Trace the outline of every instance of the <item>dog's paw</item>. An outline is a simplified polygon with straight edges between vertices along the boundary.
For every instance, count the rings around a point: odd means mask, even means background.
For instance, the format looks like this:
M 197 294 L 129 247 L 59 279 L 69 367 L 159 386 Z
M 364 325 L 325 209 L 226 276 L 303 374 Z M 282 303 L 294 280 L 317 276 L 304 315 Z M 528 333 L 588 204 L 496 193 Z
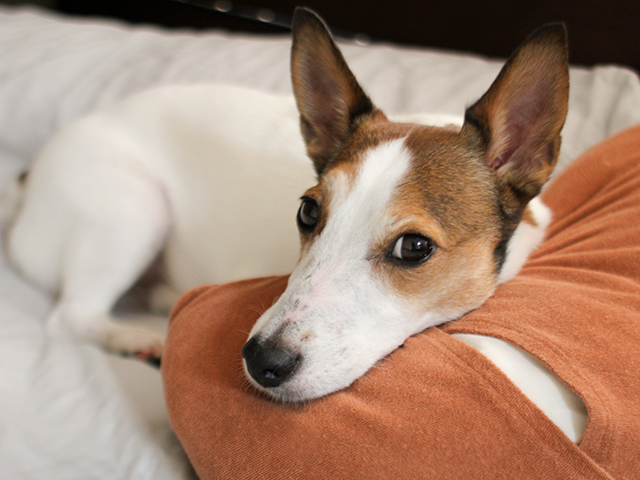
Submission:
M 126 357 L 131 357 L 159 366 L 164 346 L 164 338 L 150 330 L 116 325 L 111 325 L 109 331 L 105 336 L 103 343 L 103 347 L 108 351 Z
M 60 340 L 85 342 L 92 343 L 102 346 L 108 352 L 145 361 L 151 364 L 159 364 L 164 345 L 164 337 L 150 330 L 117 324 L 110 315 L 98 315 L 86 316 L 77 314 L 63 304 L 56 306 L 49 316 L 46 323 L 47 332 L 50 337 Z

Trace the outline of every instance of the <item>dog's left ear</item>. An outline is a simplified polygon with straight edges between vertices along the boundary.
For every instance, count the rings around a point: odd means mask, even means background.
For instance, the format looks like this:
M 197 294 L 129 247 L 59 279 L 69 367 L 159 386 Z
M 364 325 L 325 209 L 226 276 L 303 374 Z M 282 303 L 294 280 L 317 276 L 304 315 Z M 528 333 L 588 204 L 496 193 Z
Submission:
M 301 120 L 301 128 L 308 154 L 313 162 L 318 175 L 322 175 L 328 164 L 345 144 L 359 121 L 377 111 L 351 72 L 325 24 L 313 11 L 303 8 L 296 8 L 293 20 L 293 41 L 291 59 L 292 84 Z
M 567 36 L 565 27 L 561 24 L 552 24 L 541 28 L 528 37 L 507 62 L 490 88 L 479 101 L 467 109 L 462 133 L 472 143 L 480 146 L 488 166 L 495 171 L 497 184 L 503 205 L 509 214 L 518 215 L 530 200 L 537 195 L 555 167 L 561 142 L 560 133 L 566 118 L 568 103 L 569 82 Z

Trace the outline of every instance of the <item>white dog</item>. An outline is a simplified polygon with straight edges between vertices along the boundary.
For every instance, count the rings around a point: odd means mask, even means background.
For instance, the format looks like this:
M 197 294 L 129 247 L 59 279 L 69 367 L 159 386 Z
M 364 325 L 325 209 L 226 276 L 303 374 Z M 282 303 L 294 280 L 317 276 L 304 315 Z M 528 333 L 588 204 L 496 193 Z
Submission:
M 97 342 L 108 350 L 152 360 L 161 356 L 162 339 L 155 334 L 115 324 L 110 313 L 116 301 L 160 258 L 165 281 L 156 297 L 166 305 L 181 292 L 200 284 L 225 282 L 248 277 L 294 272 L 284 296 L 257 322 L 243 351 L 247 371 L 255 386 L 276 398 L 292 401 L 310 399 L 347 386 L 411 335 L 480 306 L 499 284 L 512 278 L 542 239 L 549 216 L 545 207 L 534 199 L 555 165 L 567 106 L 568 75 L 564 29 L 550 26 L 531 36 L 510 59 L 491 89 L 467 111 L 463 127 L 451 128 L 452 119 L 425 115 L 395 123 L 373 106 L 352 75 L 322 21 L 308 10 L 298 9 L 294 20 L 292 66 L 295 99 L 224 86 L 171 86 L 143 93 L 82 119 L 56 135 L 37 158 L 24 184 L 7 238 L 8 258 L 25 276 L 59 296 L 46 324 L 51 335 Z M 302 247 L 300 255 L 296 230 L 296 209 Z

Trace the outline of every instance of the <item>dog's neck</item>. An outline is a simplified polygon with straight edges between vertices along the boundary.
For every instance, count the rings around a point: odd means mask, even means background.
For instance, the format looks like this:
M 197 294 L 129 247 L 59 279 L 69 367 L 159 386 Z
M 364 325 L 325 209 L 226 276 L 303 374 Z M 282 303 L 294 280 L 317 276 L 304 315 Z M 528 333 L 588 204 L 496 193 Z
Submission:
M 520 271 L 532 252 L 535 251 L 545 238 L 546 230 L 551 221 L 552 217 L 550 209 L 541 201 L 538 196 L 531 200 L 526 208 L 522 220 L 514 232 L 508 243 L 506 251 L 506 256 L 499 275 L 498 284 L 503 284 L 513 279 Z

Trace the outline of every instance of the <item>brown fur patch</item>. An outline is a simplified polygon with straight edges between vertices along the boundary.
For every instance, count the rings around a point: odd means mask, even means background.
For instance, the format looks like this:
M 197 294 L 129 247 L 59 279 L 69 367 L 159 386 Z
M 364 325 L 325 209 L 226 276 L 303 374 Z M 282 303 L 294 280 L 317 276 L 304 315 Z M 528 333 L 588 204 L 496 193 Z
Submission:
M 523 212 L 522 221 L 531 225 L 535 227 L 538 226 L 538 222 L 535 219 L 531 210 L 529 206 L 527 206 Z
M 384 143 L 408 136 L 411 131 L 419 126 L 411 124 L 406 124 L 391 122 L 387 120 L 386 116 L 379 111 L 372 116 L 359 124 L 354 130 L 349 140 L 344 147 L 339 153 L 327 166 L 328 169 L 339 168 L 352 170 L 355 177 L 357 169 L 364 158 L 364 153 Z
M 444 243 L 453 246 L 471 235 L 479 234 L 495 228 L 498 221 L 496 190 L 492 173 L 469 147 L 459 133 L 435 127 L 420 127 L 414 129 L 404 142 L 412 154 L 413 164 L 404 184 L 400 185 L 398 194 L 395 200 L 396 208 L 402 209 L 404 205 L 412 204 L 420 207 L 440 225 L 444 233 Z
M 493 293 L 496 285 L 496 275 L 492 261 L 493 243 L 490 237 L 476 237 L 461 243 L 449 251 L 439 250 L 427 261 L 416 267 L 404 267 L 388 262 L 378 262 L 377 267 L 378 277 L 396 291 L 398 295 L 419 316 L 420 312 L 430 312 L 447 316 L 452 315 L 456 316 L 478 307 Z
M 309 197 L 315 200 L 319 207 L 318 222 L 315 227 L 311 232 L 300 231 L 301 252 L 301 256 L 305 255 L 313 238 L 320 234 L 325 227 L 328 218 L 331 199 L 331 196 L 326 185 L 321 183 L 309 189 L 304 193 L 303 197 Z
M 431 309 L 461 312 L 475 308 L 493 292 L 496 277 L 493 251 L 500 238 L 501 222 L 493 174 L 474 150 L 470 149 L 461 133 L 452 129 L 394 123 L 378 118 L 361 123 L 321 179 L 320 183 L 306 193 L 321 204 L 320 222 L 312 234 L 303 234 L 302 242 L 304 253 L 315 236 L 321 233 L 330 212 L 330 206 L 333 195 L 332 186 L 345 181 L 350 185 L 354 184 L 366 152 L 384 143 L 403 138 L 412 158 L 409 172 L 398 186 L 388 213 L 394 219 L 391 230 L 382 238 L 378 239 L 370 255 L 378 275 L 408 301 L 427 310 Z M 421 265 L 408 267 L 389 260 L 388 255 L 397 237 L 407 233 L 417 233 L 430 237 L 437 245 L 437 250 L 433 257 Z
M 403 127 L 407 134 L 405 145 L 412 155 L 411 169 L 398 187 L 389 212 L 394 221 L 392 231 L 376 245 L 372 257 L 377 260 L 375 269 L 379 277 L 397 291 L 399 296 L 423 311 L 458 312 L 464 312 L 477 307 L 492 293 L 496 282 L 496 276 L 493 252 L 500 239 L 501 223 L 496 191 L 492 172 L 466 143 L 460 133 L 449 129 L 419 126 Z M 430 237 L 437 245 L 437 249 L 430 259 L 419 265 L 409 266 L 386 258 L 396 238 L 408 233 L 417 233 Z

